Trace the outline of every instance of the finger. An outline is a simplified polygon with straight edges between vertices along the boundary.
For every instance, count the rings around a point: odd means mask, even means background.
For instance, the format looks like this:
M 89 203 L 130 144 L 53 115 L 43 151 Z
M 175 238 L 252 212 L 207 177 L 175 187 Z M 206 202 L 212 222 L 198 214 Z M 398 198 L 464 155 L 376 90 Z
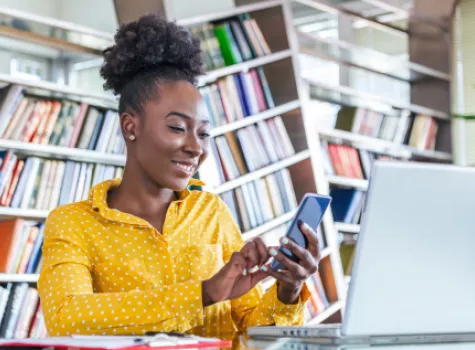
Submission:
M 276 260 L 280 262 L 282 266 L 292 274 L 295 278 L 300 279 L 305 278 L 306 274 L 306 272 L 305 268 L 296 263 L 285 256 L 283 253 L 276 249 L 270 249 L 270 253 Z
M 301 247 L 291 240 L 286 237 L 282 237 L 281 242 L 283 247 L 284 247 L 291 251 L 299 260 L 299 265 L 304 267 L 308 271 L 312 273 L 316 272 L 317 268 L 317 262 L 315 258 L 311 254 L 309 251 Z
M 276 271 L 276 270 L 271 269 L 270 265 L 265 265 L 261 267 L 261 268 L 267 275 L 272 277 L 279 281 L 289 284 L 295 283 L 295 279 L 289 271 L 283 270 Z
M 257 238 L 252 239 L 256 246 L 260 256 L 259 266 L 261 266 L 265 264 L 270 258 L 271 257 L 267 248 L 264 242 L 263 241 L 260 237 L 255 237 Z
M 245 243 L 245 245 L 241 251 L 242 254 L 246 260 L 246 267 L 248 270 L 259 264 L 260 260 L 260 255 L 259 251 L 256 246 L 256 244 L 252 241 Z
M 246 260 L 242 253 L 238 252 L 234 252 L 231 256 L 230 260 L 228 262 L 225 266 L 233 271 L 233 275 L 244 274 L 244 270 L 246 269 Z
M 308 241 L 308 248 L 307 248 L 311 255 L 318 261 L 320 258 L 320 252 L 318 240 L 316 232 L 307 224 L 303 222 L 300 225 L 300 229 L 301 231 L 306 237 Z

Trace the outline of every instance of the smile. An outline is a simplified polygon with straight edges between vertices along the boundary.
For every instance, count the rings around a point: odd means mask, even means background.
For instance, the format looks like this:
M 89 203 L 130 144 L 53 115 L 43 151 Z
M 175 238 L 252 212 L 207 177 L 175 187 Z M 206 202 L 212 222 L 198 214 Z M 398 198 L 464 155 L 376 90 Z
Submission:
M 193 175 L 193 172 L 195 168 L 195 165 L 192 165 L 179 162 L 172 161 L 173 163 L 177 168 L 190 175 L 190 176 Z

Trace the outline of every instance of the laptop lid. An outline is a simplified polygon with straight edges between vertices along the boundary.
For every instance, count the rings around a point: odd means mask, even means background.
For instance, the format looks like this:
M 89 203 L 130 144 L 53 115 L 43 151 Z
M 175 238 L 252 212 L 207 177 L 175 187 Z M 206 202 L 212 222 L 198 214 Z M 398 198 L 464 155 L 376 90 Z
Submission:
M 475 169 L 433 164 L 379 161 L 374 163 L 359 237 L 357 244 L 342 331 L 343 335 L 377 335 L 475 332 Z

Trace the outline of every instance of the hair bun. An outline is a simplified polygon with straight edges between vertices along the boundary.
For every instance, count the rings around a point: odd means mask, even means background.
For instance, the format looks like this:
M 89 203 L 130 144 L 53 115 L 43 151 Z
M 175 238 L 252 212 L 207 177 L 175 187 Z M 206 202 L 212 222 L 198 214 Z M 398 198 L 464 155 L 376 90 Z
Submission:
M 179 26 L 174 22 L 169 22 L 159 15 L 151 14 L 142 17 L 136 21 L 125 24 L 120 27 L 115 35 L 115 44 L 103 51 L 104 61 L 100 73 L 105 80 L 104 88 L 113 90 L 114 94 L 120 94 L 126 83 L 139 73 L 151 70 L 159 71 L 161 66 L 173 67 L 194 82 L 198 76 L 204 73 L 202 69 L 203 63 L 199 40 L 193 36 L 187 28 Z

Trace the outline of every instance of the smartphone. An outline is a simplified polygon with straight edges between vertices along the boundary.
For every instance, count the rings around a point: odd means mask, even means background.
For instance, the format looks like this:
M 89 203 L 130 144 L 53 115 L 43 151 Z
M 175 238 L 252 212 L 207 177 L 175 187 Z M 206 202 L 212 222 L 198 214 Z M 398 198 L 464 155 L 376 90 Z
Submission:
M 308 242 L 306 236 L 301 232 L 300 227 L 301 221 L 307 224 L 316 231 L 323 217 L 331 202 L 331 197 L 311 193 L 307 193 L 302 200 L 294 217 L 285 235 L 288 239 L 293 241 L 302 248 L 307 249 L 308 247 Z M 286 248 L 280 247 L 280 251 L 289 259 L 297 263 L 299 262 L 299 258 Z M 284 269 L 285 267 L 281 265 L 279 261 L 274 258 L 271 264 L 271 268 L 275 270 Z

